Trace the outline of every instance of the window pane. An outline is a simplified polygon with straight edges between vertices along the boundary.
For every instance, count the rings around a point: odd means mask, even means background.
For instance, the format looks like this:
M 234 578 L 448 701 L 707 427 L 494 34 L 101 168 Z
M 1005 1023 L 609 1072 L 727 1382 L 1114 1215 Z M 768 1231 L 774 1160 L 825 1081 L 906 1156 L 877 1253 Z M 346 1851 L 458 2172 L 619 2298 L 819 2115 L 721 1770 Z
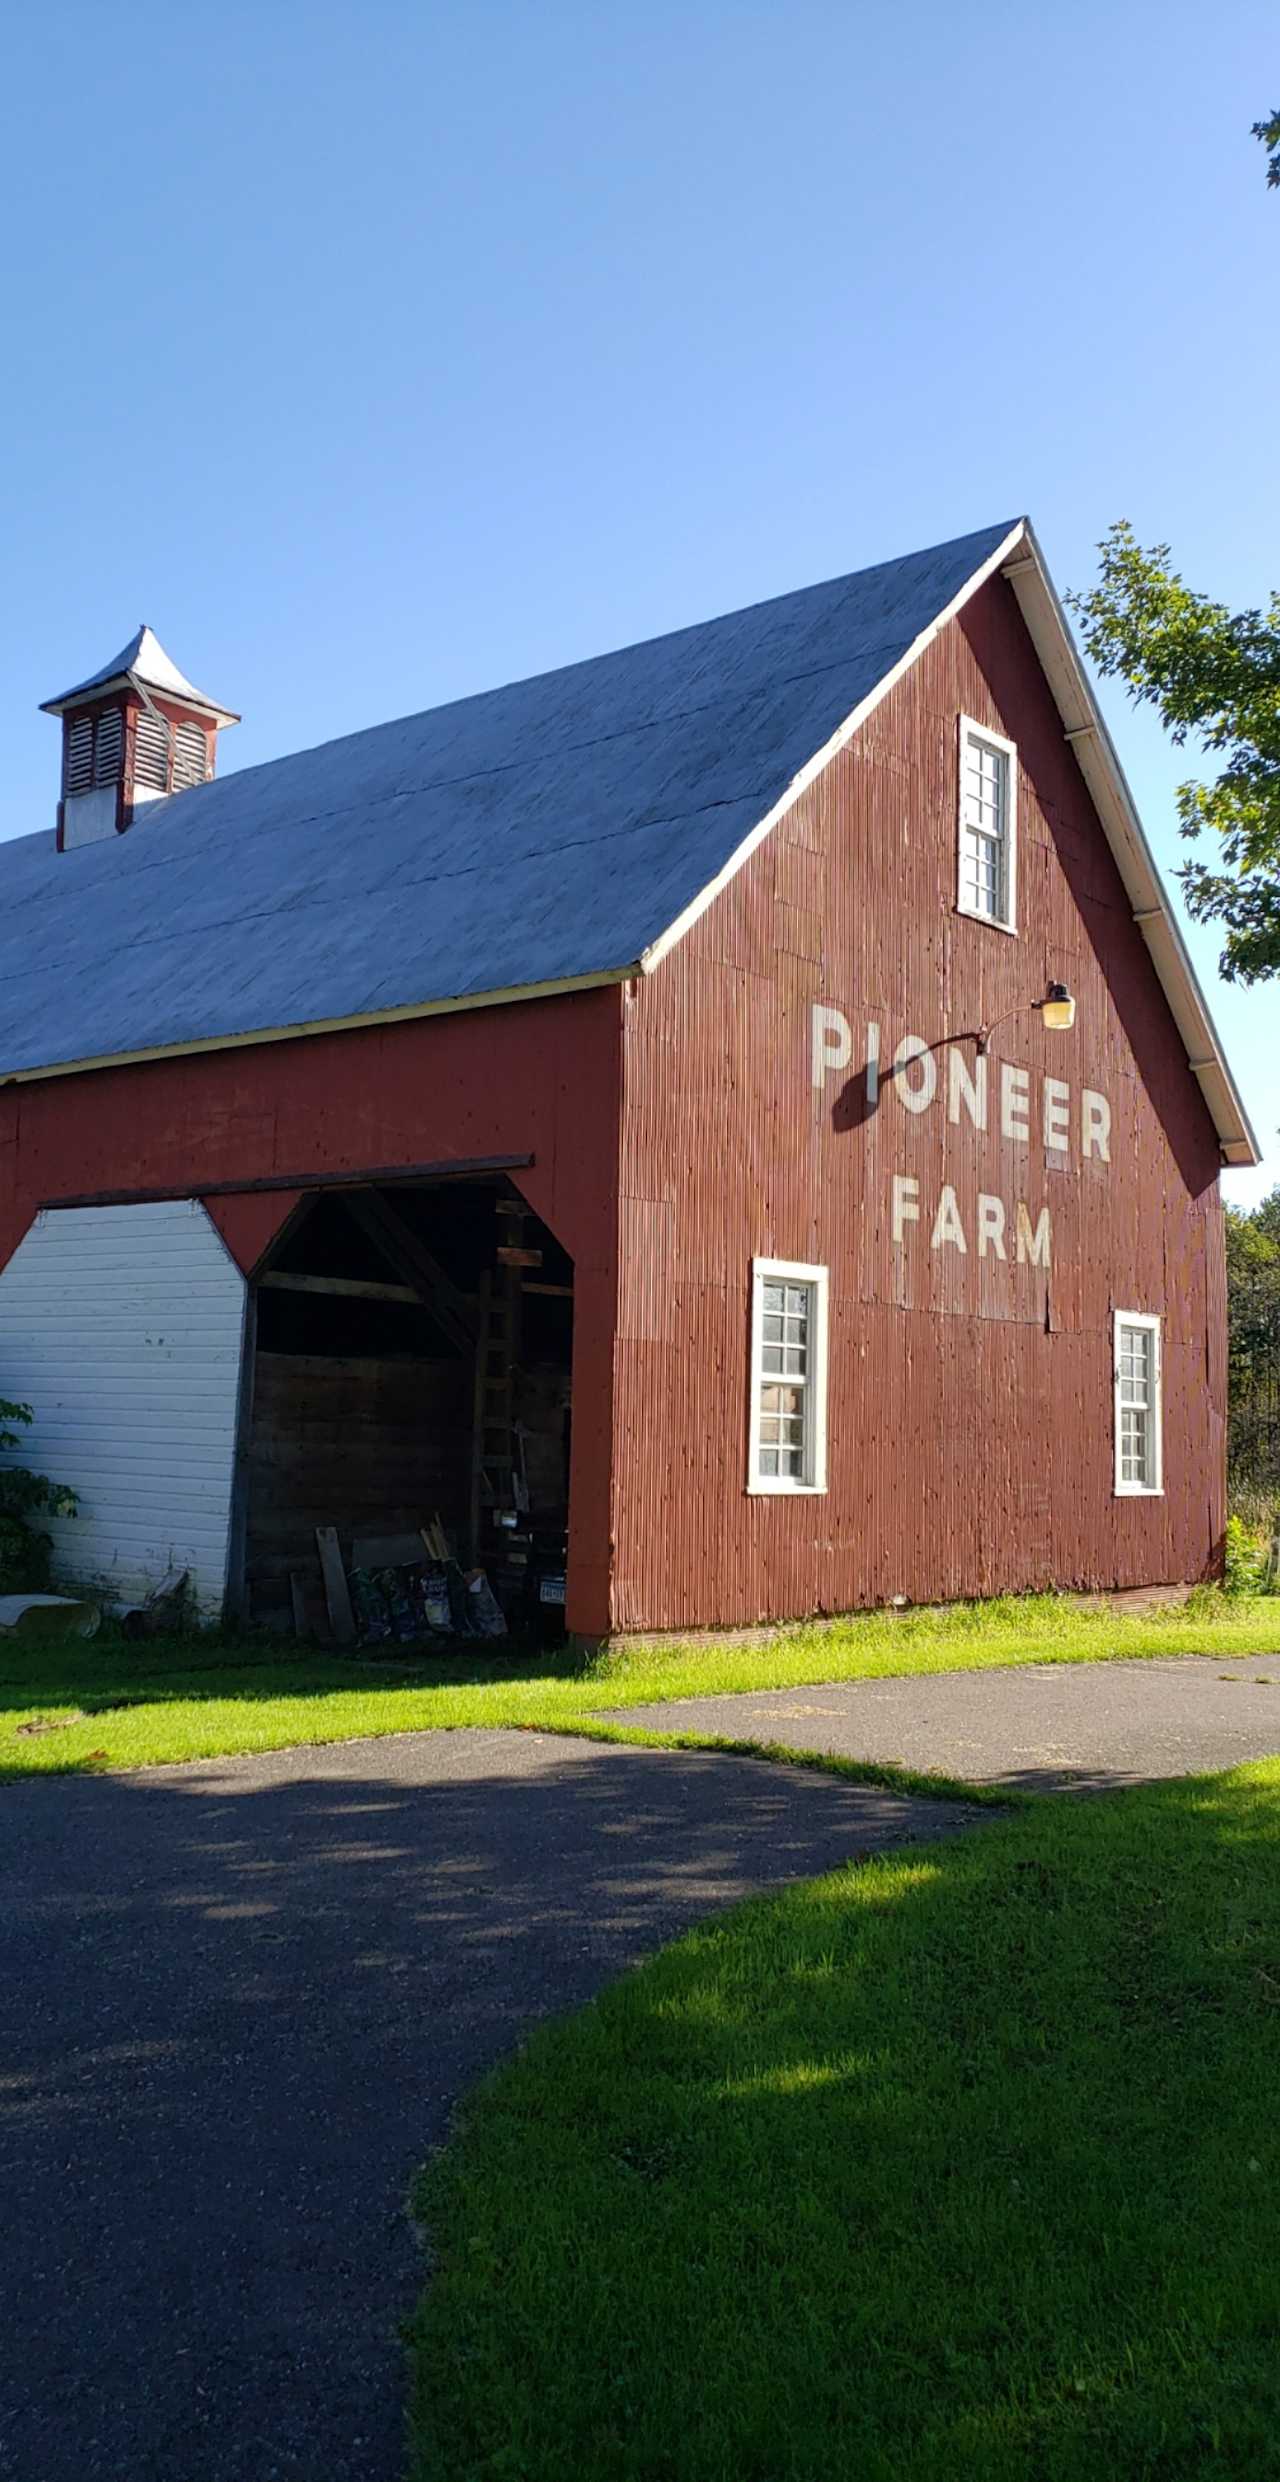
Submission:
M 1152 1490 L 1159 1488 L 1159 1337 L 1154 1325 L 1120 1322 L 1116 1338 L 1117 1461 L 1119 1482 L 1132 1488 Z
M 962 857 L 962 890 L 965 902 L 992 918 L 1002 918 L 1005 910 L 1003 850 L 999 843 L 969 827 L 965 833 Z
M 1149 1417 L 1145 1410 L 1127 1407 L 1122 1410 L 1121 1453 L 1121 1476 L 1123 1481 L 1139 1484 L 1149 1483 L 1153 1478 L 1150 1469 L 1150 1440 Z
M 1153 1335 L 1149 1329 L 1126 1326 L 1120 1329 L 1119 1370 L 1119 1389 L 1121 1405 L 1127 1407 L 1150 1407 L 1152 1399 L 1153 1355 Z
M 965 741 L 961 779 L 961 846 L 960 869 L 962 902 L 968 907 L 988 919 L 1004 922 L 1008 916 L 1008 875 L 1005 855 L 1008 811 L 1009 765 L 1007 755 L 970 734 Z
M 810 1333 L 814 1288 L 809 1282 L 784 1278 L 762 1279 L 760 1289 L 760 1333 L 758 1373 L 758 1476 L 804 1484 L 811 1470 L 809 1426 Z

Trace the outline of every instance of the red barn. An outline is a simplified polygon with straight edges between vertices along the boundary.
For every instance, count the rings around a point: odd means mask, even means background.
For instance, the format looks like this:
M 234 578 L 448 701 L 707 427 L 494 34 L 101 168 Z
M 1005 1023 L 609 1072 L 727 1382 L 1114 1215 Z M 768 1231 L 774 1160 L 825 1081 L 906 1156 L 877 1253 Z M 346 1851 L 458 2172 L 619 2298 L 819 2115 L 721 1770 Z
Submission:
M 567 1625 L 584 1634 L 729 1623 L 1047 1585 L 1114 1587 L 1213 1575 L 1223 1536 L 1226 1351 L 1219 1165 L 1257 1161 L 1254 1139 L 1029 525 L 1018 521 L 586 663 L 213 781 L 215 736 L 233 714 L 192 687 L 148 632 L 62 698 L 63 776 L 57 830 L 0 845 L 0 1391 L 36 1407 L 31 1458 L 81 1494 L 56 1543 L 63 1571 L 128 1601 L 173 1566 L 190 1570 L 202 1606 L 274 1621 L 319 1603 L 315 1527 L 335 1525 L 342 1550 L 432 1518 L 515 1612 L 567 1572 Z

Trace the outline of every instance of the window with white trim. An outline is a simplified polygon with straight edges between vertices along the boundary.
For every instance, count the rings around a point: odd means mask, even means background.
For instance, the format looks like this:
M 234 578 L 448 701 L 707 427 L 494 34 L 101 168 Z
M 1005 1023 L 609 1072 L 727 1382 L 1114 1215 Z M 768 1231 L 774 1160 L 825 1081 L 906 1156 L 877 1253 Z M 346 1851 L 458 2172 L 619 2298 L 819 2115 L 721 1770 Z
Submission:
M 1016 929 L 1016 746 L 962 715 L 959 722 L 958 910 L 1011 932 Z
M 824 1492 L 826 1488 L 827 1305 L 828 1269 L 767 1259 L 753 1260 L 748 1491 L 760 1493 Z
M 1162 1490 L 1162 1427 L 1161 1322 L 1157 1315 L 1117 1310 L 1114 1321 L 1115 1459 L 1115 1490 L 1118 1495 L 1159 1495 Z

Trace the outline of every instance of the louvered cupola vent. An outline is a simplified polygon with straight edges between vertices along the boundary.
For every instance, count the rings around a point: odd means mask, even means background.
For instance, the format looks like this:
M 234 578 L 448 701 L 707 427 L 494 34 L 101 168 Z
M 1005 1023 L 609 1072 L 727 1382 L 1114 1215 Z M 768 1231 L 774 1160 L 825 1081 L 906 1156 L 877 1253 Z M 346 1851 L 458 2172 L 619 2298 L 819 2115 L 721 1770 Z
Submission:
M 64 796 L 74 796 L 89 791 L 93 781 L 94 723 L 89 715 L 77 717 L 67 728 L 64 746 L 64 769 L 63 786 Z
M 136 719 L 134 741 L 134 786 L 164 793 L 169 790 L 170 749 L 172 736 L 170 727 L 165 717 L 145 709 Z
M 188 789 L 205 781 L 209 773 L 209 749 L 204 727 L 192 722 L 179 724 L 176 734 L 173 765 L 173 791 Z
M 81 715 L 69 723 L 64 742 L 64 797 L 80 796 L 95 788 L 114 787 L 121 782 L 124 750 L 124 718 L 120 706 L 102 708 L 97 716 Z
M 213 777 L 218 730 L 240 719 L 205 696 L 173 664 L 150 630 L 144 627 L 110 663 L 44 708 L 63 720 L 62 798 L 58 810 L 58 845 L 64 849 L 109 838 L 126 830 L 141 816 L 168 810 L 170 798 L 198 787 Z
M 123 714 L 119 706 L 110 706 L 98 715 L 94 735 L 94 755 L 93 780 L 95 787 L 115 786 L 121 779 L 124 747 Z

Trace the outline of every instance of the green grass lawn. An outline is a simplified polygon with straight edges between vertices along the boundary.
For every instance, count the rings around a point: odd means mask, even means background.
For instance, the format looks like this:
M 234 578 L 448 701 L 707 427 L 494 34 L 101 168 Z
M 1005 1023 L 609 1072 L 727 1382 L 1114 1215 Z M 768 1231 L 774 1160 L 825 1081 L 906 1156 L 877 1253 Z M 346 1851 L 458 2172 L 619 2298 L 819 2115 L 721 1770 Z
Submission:
M 1280 2043 L 1280 1760 L 1214 1778 L 1041 1804 L 954 1842 L 849 1869 L 739 1910 L 666 1951 L 579 2016 L 543 2031 L 476 2096 L 419 2191 L 435 2272 L 412 2328 L 414 2482 L 1033 2482 L 1207 2482 L 1280 2473 L 1280 2128 L 1273 2102 Z
M 1047 1661 L 1083 1662 L 1118 1656 L 1280 1654 L 1280 1597 L 1230 1597 L 1204 1589 L 1185 1608 L 1138 1618 L 1045 1595 L 897 1614 L 876 1613 L 822 1626 L 796 1627 L 755 1648 L 734 1640 L 614 1654 L 586 1668 L 563 1655 L 449 1650 L 404 1664 L 343 1657 L 278 1641 L 187 1638 L 134 1645 L 106 1628 L 95 1640 L 47 1646 L 0 1638 L 0 1775 L 105 1766 L 121 1768 L 411 1730 L 477 1725 L 574 1729 L 603 1707 L 766 1687 Z

